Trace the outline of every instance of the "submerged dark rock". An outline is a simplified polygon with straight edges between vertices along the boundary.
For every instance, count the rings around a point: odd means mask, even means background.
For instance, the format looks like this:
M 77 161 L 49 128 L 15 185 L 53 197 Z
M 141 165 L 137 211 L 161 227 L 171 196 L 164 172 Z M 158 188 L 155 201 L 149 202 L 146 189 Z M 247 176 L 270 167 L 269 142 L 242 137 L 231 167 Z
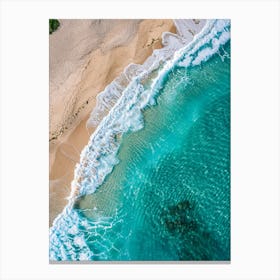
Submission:
M 198 224 L 196 220 L 195 219 L 193 211 L 194 209 L 194 203 L 193 203 L 188 200 L 184 200 L 186 201 L 182 201 L 175 205 L 173 205 L 167 208 L 164 212 L 162 219 L 165 226 L 170 233 L 179 233 L 183 234 L 189 231 L 193 231 L 197 230 L 198 226 Z

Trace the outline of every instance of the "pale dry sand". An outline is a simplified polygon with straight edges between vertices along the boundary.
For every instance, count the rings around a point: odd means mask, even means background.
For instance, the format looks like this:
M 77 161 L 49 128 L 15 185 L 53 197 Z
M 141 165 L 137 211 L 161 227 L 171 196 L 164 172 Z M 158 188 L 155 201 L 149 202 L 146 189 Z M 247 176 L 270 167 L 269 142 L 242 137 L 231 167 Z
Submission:
M 100 92 L 121 73 L 129 63 L 142 64 L 152 53 L 153 49 L 161 48 L 161 33 L 168 31 L 176 34 L 176 29 L 172 20 L 148 20 L 60 20 L 61 24 L 60 28 L 50 36 L 50 126 L 49 130 L 50 148 L 49 173 L 50 191 L 49 208 L 50 206 L 49 224 L 51 225 L 54 219 L 63 209 L 67 202 L 74 173 L 75 164 L 79 162 L 81 149 L 87 144 L 92 131 L 87 131 L 86 122 L 95 104 L 96 95 Z

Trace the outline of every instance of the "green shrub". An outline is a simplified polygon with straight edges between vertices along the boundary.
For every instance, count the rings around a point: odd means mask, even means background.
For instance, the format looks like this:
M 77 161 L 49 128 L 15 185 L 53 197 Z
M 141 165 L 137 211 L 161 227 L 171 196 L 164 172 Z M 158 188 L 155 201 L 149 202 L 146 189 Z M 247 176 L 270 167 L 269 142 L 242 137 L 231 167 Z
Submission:
M 60 25 L 59 21 L 56 19 L 49 19 L 49 34 L 53 34 L 52 33 L 57 30 Z

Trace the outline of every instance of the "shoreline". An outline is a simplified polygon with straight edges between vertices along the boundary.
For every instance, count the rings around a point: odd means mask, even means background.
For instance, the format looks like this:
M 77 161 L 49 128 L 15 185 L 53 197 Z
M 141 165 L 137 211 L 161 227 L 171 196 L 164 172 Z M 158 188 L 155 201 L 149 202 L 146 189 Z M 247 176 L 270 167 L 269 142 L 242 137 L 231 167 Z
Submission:
M 134 78 L 146 71 L 153 71 L 149 68 L 158 68 L 160 63 L 162 63 L 166 60 L 170 59 L 173 54 L 179 49 L 185 45 L 188 45 L 193 39 L 202 29 L 206 22 L 206 20 L 182 20 L 178 19 L 173 21 L 175 29 L 173 32 L 167 31 L 162 32 L 161 37 L 161 48 L 152 50 L 153 52 L 142 64 L 131 63 L 127 65 L 121 74 L 109 84 L 108 84 L 104 90 L 97 95 L 97 100 L 96 105 L 93 109 L 90 117 L 87 123 L 88 128 L 92 127 L 96 128 L 105 115 L 107 114 L 121 96 L 123 91 L 132 80 Z M 116 101 L 111 102 L 114 98 Z
M 71 183 L 74 177 L 74 172 L 75 166 L 80 160 L 80 153 L 89 140 L 94 128 L 88 128 L 86 125 L 90 113 L 96 104 L 96 96 L 109 84 L 120 75 L 125 67 L 131 63 L 142 63 L 150 56 L 154 49 L 162 47 L 160 40 L 152 40 L 153 37 L 161 37 L 162 33 L 166 31 L 175 31 L 175 26 L 172 20 L 144 20 L 138 23 L 138 29 L 133 31 L 133 38 L 128 38 L 128 41 L 122 42 L 121 46 L 114 46 L 110 50 L 108 46 L 111 41 L 115 39 L 115 44 L 118 38 L 114 38 L 114 34 L 101 34 L 105 38 L 103 44 L 103 50 L 98 49 L 98 46 L 81 60 L 72 63 L 77 65 L 77 70 L 69 69 L 70 73 L 63 73 L 66 78 L 67 74 L 69 78 L 62 81 L 57 81 L 58 77 L 54 78 L 54 73 L 60 73 L 60 68 L 50 75 L 50 136 L 49 180 L 49 186 L 50 190 L 49 203 L 49 226 L 51 226 L 53 221 L 62 211 L 67 204 L 71 189 Z M 60 29 L 50 35 L 50 60 L 52 56 L 52 48 L 57 47 L 62 32 L 65 32 L 64 28 L 75 29 L 76 27 L 66 22 L 72 20 L 63 20 Z M 83 29 L 88 32 L 88 25 L 94 24 L 90 20 L 82 20 Z M 56 65 L 63 68 L 67 61 L 66 59 L 64 64 L 60 62 Z M 117 27 L 122 29 L 124 24 L 121 22 Z M 67 30 L 71 35 L 72 30 Z M 148 45 L 145 49 L 141 47 Z M 50 64 L 50 71 L 52 68 L 52 64 Z M 126 26 L 130 23 L 126 21 Z M 58 49 L 55 54 L 58 55 Z M 61 83 L 60 87 L 56 86 Z
M 170 23 L 170 20 L 145 20 L 138 24 L 147 22 L 157 27 L 168 27 L 169 30 L 158 29 L 160 40 L 152 39 L 149 44 L 149 37 L 144 45 L 140 44 L 138 39 L 132 46 L 134 54 L 141 51 L 145 45 L 149 48 L 146 51 L 146 57 L 142 54 L 136 60 L 126 64 L 124 70 L 119 67 L 120 74 L 114 67 L 116 78 L 112 80 L 113 74 L 106 75 L 105 83 L 107 85 L 103 91 L 96 89 L 94 94 L 92 94 L 92 77 L 93 67 L 99 59 L 100 63 L 104 64 L 104 56 L 98 48 L 94 53 L 89 54 L 90 60 L 87 62 L 81 75 L 81 81 L 75 86 L 74 95 L 76 98 L 82 91 L 85 102 L 80 102 L 80 106 L 74 106 L 79 110 L 73 111 L 70 115 L 73 121 L 70 125 L 72 127 L 65 126 L 67 131 L 61 130 L 57 140 L 51 138 L 50 145 L 50 213 L 49 226 L 51 226 L 53 221 L 62 211 L 68 202 L 69 194 L 77 194 L 78 189 L 77 186 L 80 179 L 73 173 L 78 167 L 82 156 L 81 151 L 87 144 L 91 135 L 101 120 L 110 110 L 119 99 L 123 91 L 133 78 L 149 69 L 154 69 L 158 67 L 161 62 L 169 59 L 174 53 L 177 50 L 191 42 L 194 36 L 201 30 L 206 21 L 184 20 L 175 20 Z M 109 58 L 105 62 L 112 62 L 113 56 L 115 51 L 118 59 L 120 54 L 117 50 L 121 47 L 112 48 Z M 140 26 L 138 30 L 140 36 L 147 34 L 147 30 Z M 125 63 L 132 59 L 124 55 Z M 148 33 L 152 33 L 154 38 L 154 31 L 150 30 Z M 144 64 L 136 64 L 137 60 Z M 90 107 L 95 109 L 90 112 Z M 189 26 L 188 30 L 183 29 Z M 160 25 L 156 24 L 161 21 Z M 163 23 L 169 21 L 168 24 Z M 115 90 L 119 87 L 119 91 Z

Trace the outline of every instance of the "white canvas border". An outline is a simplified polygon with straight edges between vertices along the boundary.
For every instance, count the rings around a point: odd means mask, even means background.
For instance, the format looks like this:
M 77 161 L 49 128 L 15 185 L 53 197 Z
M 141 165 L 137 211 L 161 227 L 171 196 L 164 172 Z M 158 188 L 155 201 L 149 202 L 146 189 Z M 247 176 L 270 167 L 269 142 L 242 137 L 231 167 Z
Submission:
M 279 279 L 279 155 L 279 1 L 126 1 L 122 2 L 108 1 L 22 1 L 1 1 L 1 209 L 1 244 L 0 279 L 123 279 L 267 279 Z M 48 66 L 48 18 L 133 18 L 230 18 L 232 26 L 232 63 L 231 110 L 232 126 L 231 131 L 232 147 L 231 151 L 232 205 L 232 253 L 231 264 L 166 264 L 66 265 L 50 265 L 48 258 Z

